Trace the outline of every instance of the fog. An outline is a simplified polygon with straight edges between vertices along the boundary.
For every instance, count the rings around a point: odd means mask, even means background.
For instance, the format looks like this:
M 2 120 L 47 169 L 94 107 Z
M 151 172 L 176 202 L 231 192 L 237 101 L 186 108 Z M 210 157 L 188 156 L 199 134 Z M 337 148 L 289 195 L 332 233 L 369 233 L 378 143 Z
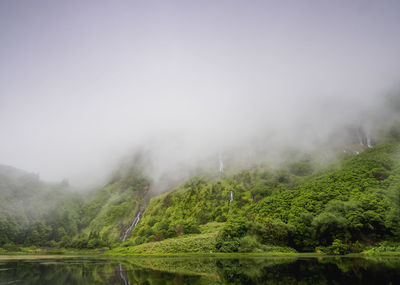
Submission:
M 167 175 L 189 176 L 201 168 L 219 170 L 219 154 L 226 160 L 233 154 L 248 159 L 279 160 L 289 148 L 308 151 L 326 144 L 338 145 L 346 139 L 344 129 L 351 127 L 375 128 L 379 124 L 391 122 L 397 114 L 387 111 L 385 97 L 398 91 L 400 68 L 400 38 L 398 34 L 400 26 L 400 1 L 103 1 L 6 1 L 0 1 L 0 163 L 39 173 L 43 180 L 58 181 L 67 178 L 74 186 L 85 187 L 104 182 L 123 160 L 141 151 L 147 154 L 151 164 L 146 171 L 157 182 Z

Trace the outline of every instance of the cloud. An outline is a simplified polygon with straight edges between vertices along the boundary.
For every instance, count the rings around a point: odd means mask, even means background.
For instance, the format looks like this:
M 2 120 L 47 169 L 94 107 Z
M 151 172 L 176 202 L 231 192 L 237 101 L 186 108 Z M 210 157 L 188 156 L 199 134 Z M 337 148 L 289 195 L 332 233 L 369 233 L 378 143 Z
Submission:
M 40 173 L 43 179 L 58 180 L 68 176 L 72 184 L 86 185 L 101 180 L 116 167 L 122 157 L 139 149 L 150 149 L 153 157 L 153 175 L 160 177 L 169 170 L 189 165 L 193 169 L 217 153 L 262 146 L 278 151 L 293 145 L 307 149 L 325 141 L 343 127 L 364 122 L 383 105 L 382 97 L 395 88 L 399 77 L 399 55 L 400 41 L 397 35 L 400 21 L 396 15 L 400 4 L 392 2 L 366 4 L 358 3 L 309 1 L 301 5 L 291 2 L 273 1 L 248 3 L 244 1 L 194 2 L 181 1 L 144 3 L 127 1 L 112 2 L 70 1 L 66 3 L 38 2 L 34 4 L 18 5 L 11 2 L 1 2 L 0 33 L 3 43 L 0 50 L 0 128 L 3 138 L 0 149 L 1 163 Z

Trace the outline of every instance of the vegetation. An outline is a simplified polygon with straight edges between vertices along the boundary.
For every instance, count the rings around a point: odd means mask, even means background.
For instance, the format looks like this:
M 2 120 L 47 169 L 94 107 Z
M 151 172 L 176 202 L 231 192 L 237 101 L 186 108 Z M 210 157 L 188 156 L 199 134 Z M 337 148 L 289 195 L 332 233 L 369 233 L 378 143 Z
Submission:
M 395 142 L 389 142 L 368 150 L 356 156 L 346 155 L 342 158 L 341 164 L 326 171 L 308 172 L 298 171 L 298 169 L 312 169 L 304 166 L 305 161 L 293 169 L 293 163 L 287 170 L 271 171 L 263 169 L 244 171 L 231 177 L 226 177 L 213 181 L 208 181 L 204 178 L 195 178 L 176 189 L 152 199 L 140 224 L 133 231 L 130 241 L 133 246 L 188 234 L 196 233 L 201 225 L 213 221 L 225 223 L 216 238 L 216 250 L 222 252 L 253 252 L 268 251 L 268 246 L 286 246 L 301 251 L 312 251 L 319 250 L 333 254 L 342 254 L 350 252 L 359 252 L 365 247 L 386 240 L 396 240 L 399 236 L 398 230 L 399 192 L 400 187 L 399 144 Z M 234 194 L 234 201 L 229 203 L 231 190 Z
M 161 253 L 165 254 L 172 253 L 211 253 L 215 252 L 216 245 L 216 233 L 206 233 L 208 234 L 195 235 L 187 237 L 181 238 L 176 238 L 168 239 L 158 242 L 154 242 L 142 244 L 137 246 L 129 247 L 121 247 L 117 248 L 112 251 L 113 254 L 120 254 L 124 255 L 133 254 L 157 254 Z
M 2 196 L 0 211 L 0 247 L 14 251 L 19 248 L 33 246 L 47 248 L 74 248 L 78 249 L 111 248 L 112 244 L 120 241 L 120 236 L 129 226 L 138 210 L 140 203 L 145 204 L 145 199 L 149 185 L 146 179 L 136 173 L 126 176 L 108 184 L 104 188 L 97 192 L 89 202 L 85 202 L 85 197 L 72 192 L 65 183 L 53 185 L 40 181 L 37 175 L 31 174 L 9 167 L 0 167 L 0 189 Z
M 308 252 L 316 251 L 331 254 L 342 254 L 367 250 L 377 245 L 383 246 L 381 242 L 389 243 L 400 239 L 400 142 L 388 141 L 357 155 L 343 154 L 338 162 L 328 167 L 319 165 L 309 157 L 296 162 L 291 161 L 278 170 L 260 167 L 216 178 L 205 177 L 194 177 L 176 188 L 149 200 L 150 182 L 136 169 L 116 176 L 87 202 L 85 198 L 70 191 L 66 182 L 51 185 L 40 181 L 37 176 L 6 167 L 0 169 L 0 184 L 3 198 L 0 210 L 0 246 L 3 250 L 14 251 L 21 247 L 75 248 L 79 249 L 114 248 L 113 253 L 124 254 L 143 254 L 189 252 L 281 252 Z M 139 224 L 134 228 L 126 242 L 122 243 L 121 238 L 140 210 L 146 208 Z M 41 208 L 42 201 L 54 201 Z

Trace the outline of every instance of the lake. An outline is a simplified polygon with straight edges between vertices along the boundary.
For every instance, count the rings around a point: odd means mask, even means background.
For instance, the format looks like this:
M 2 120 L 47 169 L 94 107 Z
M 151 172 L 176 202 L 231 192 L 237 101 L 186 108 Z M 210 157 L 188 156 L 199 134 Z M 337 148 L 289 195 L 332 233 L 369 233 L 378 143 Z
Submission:
M 36 284 L 40 285 L 87 284 L 237 284 L 378 284 L 400 284 L 400 258 L 377 258 L 373 259 L 342 257 L 307 258 L 297 257 L 195 257 L 146 257 L 130 258 L 68 257 L 4 257 L 0 258 L 0 284 Z

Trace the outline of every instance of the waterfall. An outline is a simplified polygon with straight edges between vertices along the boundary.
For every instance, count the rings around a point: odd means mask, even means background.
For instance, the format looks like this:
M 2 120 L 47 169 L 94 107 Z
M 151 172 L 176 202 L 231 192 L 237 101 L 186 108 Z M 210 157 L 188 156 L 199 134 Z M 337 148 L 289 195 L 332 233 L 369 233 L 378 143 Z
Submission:
M 371 137 L 369 131 L 367 131 L 366 134 L 366 140 L 367 146 L 368 148 L 372 148 L 373 146 L 371 141 Z
M 124 272 L 122 268 L 122 266 L 123 265 L 119 264 L 119 270 L 120 276 L 122 280 L 124 283 L 124 285 L 131 285 L 131 284 Z
M 234 196 L 233 197 L 233 192 L 231 189 L 230 194 L 230 199 L 229 204 L 233 202 Z
M 371 138 L 369 137 L 367 137 L 367 146 L 368 148 L 372 148 L 373 147 L 371 142 Z
M 357 131 L 357 137 L 360 145 L 370 148 L 374 147 L 373 146 L 372 140 L 370 132 L 368 128 L 359 128 Z
M 224 172 L 224 166 L 221 154 L 219 152 L 219 172 L 222 173 Z
M 137 214 L 135 218 L 130 226 L 125 232 L 122 238 L 123 243 L 124 242 L 135 226 L 139 223 L 141 217 L 142 211 L 140 206 Z
M 360 145 L 364 145 L 363 138 L 361 132 L 361 131 L 359 128 L 357 131 L 357 135 L 358 141 Z

